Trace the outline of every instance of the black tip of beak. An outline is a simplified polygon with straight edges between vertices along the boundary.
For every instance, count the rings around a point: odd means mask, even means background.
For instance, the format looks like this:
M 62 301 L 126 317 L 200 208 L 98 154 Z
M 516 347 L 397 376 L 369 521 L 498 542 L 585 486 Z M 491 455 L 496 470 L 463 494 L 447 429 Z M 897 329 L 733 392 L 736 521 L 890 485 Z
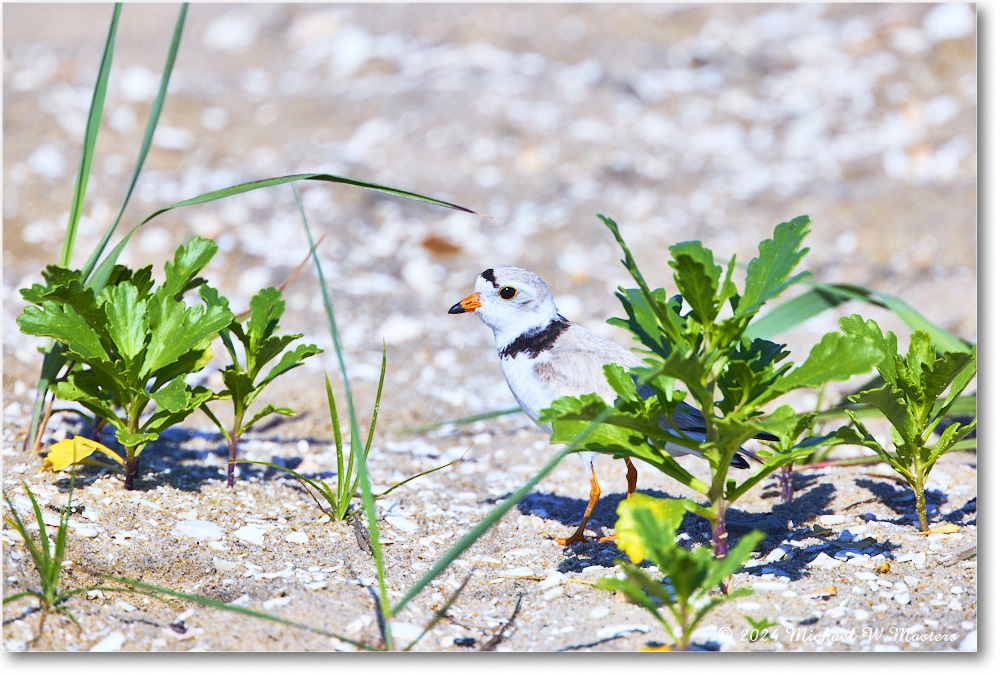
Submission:
M 448 314 L 458 314 L 465 313 L 467 310 L 462 306 L 460 302 L 455 304 L 448 310 Z

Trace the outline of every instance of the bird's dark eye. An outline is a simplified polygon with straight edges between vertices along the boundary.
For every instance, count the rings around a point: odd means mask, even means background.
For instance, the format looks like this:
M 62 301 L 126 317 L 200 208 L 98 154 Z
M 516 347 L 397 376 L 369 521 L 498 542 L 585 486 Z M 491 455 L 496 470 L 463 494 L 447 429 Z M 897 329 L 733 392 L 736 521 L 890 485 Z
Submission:
M 506 300 L 510 300 L 514 298 L 517 294 L 517 290 L 513 287 L 509 286 L 505 286 L 499 290 L 499 295 L 502 299 Z

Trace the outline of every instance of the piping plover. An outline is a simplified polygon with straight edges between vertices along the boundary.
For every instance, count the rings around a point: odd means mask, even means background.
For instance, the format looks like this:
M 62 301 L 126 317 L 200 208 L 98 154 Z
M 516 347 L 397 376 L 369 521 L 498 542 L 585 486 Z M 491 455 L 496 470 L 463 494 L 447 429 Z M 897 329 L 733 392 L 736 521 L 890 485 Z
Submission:
M 499 266 L 484 271 L 476 279 L 474 292 L 450 308 L 449 315 L 473 312 L 493 330 L 503 373 L 512 393 L 524 412 L 537 424 L 540 412 L 561 396 L 596 393 L 611 404 L 617 395 L 606 380 L 603 370 L 604 364 L 615 363 L 627 369 L 644 365 L 638 355 L 569 321 L 559 313 L 549 288 L 539 276 L 523 267 Z M 597 453 L 579 452 L 591 472 L 589 501 L 579 527 L 571 536 L 557 539 L 560 546 L 585 541 L 584 532 L 588 519 L 601 493 L 593 463 Z M 694 439 L 704 440 L 705 420 L 697 409 L 682 403 L 673 417 L 674 426 Z M 637 473 L 630 459 L 625 457 L 628 497 L 635 492 Z M 666 449 L 673 455 L 699 454 L 683 446 L 668 444 Z M 733 459 L 732 467 L 749 468 L 747 461 L 738 455 Z M 539 424 L 542 428 L 551 433 L 551 424 Z

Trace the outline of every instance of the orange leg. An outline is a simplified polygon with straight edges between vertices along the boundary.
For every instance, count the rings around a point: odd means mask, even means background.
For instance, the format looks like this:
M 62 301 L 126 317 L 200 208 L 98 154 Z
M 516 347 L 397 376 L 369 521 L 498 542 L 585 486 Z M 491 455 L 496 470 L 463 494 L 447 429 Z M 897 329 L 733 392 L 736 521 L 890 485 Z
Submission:
M 624 460 L 626 464 L 627 494 L 627 498 L 631 498 L 635 492 L 637 481 L 637 471 L 628 457 L 625 457 Z
M 568 537 L 556 539 L 557 544 L 561 546 L 565 546 L 586 541 L 584 534 L 585 529 L 593 509 L 601 494 L 600 486 L 599 486 L 593 466 L 591 465 L 592 474 L 589 501 L 580 524 L 576 531 Z
M 624 460 L 626 464 L 627 494 L 627 498 L 631 498 L 635 493 L 637 481 L 637 471 L 628 457 L 627 456 Z M 612 534 L 612 535 L 601 537 L 596 540 L 600 542 L 613 541 L 617 541 L 617 534 Z

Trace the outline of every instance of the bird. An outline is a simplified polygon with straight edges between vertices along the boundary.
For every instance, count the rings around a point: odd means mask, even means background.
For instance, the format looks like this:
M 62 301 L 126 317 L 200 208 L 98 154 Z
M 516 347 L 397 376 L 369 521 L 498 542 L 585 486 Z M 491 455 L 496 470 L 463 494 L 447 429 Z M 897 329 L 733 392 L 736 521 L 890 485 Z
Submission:
M 547 284 L 535 273 L 525 268 L 513 266 L 495 266 L 482 272 L 475 280 L 475 291 L 449 308 L 448 314 L 474 313 L 492 330 L 503 374 L 512 393 L 523 412 L 542 429 L 551 433 L 551 423 L 539 423 L 540 412 L 561 397 L 596 393 L 611 405 L 617 396 L 602 371 L 605 364 L 617 364 L 627 370 L 645 365 L 637 354 L 574 323 L 560 314 Z M 586 541 L 585 529 L 601 491 L 594 465 L 597 453 L 580 451 L 579 455 L 590 470 L 590 490 L 588 503 L 579 526 L 570 536 L 556 539 L 557 544 L 565 546 Z M 702 413 L 686 403 L 681 403 L 672 417 L 673 427 L 698 441 L 704 440 L 706 428 Z M 627 499 L 635 493 L 639 472 L 626 456 Z M 682 445 L 666 443 L 666 449 L 671 455 L 701 454 Z M 750 468 L 747 460 L 737 454 L 730 465 L 739 468 Z M 638 392 L 645 397 L 652 395 L 652 390 L 643 385 Z M 742 453 L 758 461 L 753 454 L 741 449 Z

